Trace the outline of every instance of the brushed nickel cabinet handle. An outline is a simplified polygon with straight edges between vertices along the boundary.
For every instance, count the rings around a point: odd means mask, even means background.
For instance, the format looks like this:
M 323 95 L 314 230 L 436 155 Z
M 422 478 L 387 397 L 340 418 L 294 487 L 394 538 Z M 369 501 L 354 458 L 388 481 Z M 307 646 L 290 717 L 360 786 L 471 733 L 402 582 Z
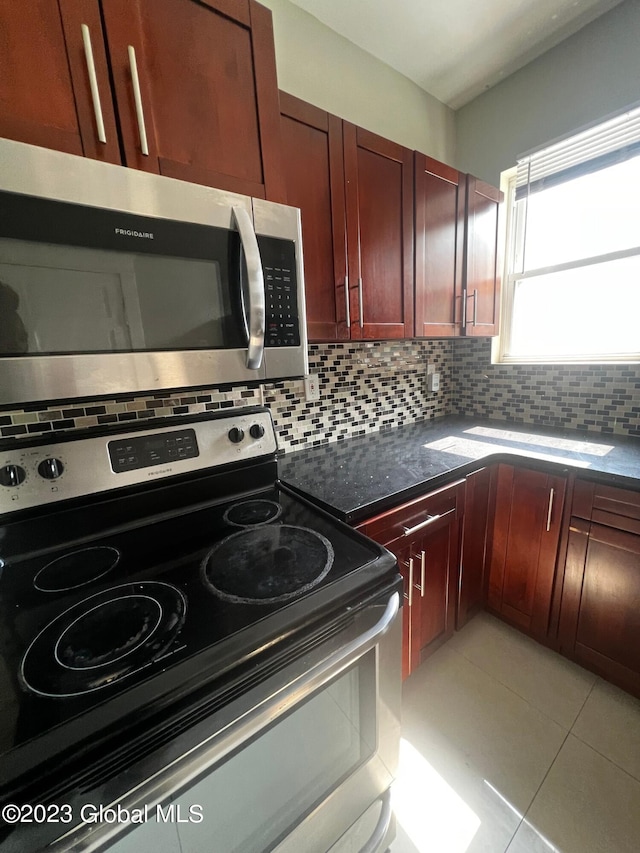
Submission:
M 409 594 L 408 598 L 409 602 L 409 607 L 413 606 L 412 605 L 413 599 L 413 558 L 410 558 L 409 563 Z
M 549 499 L 547 519 L 546 526 L 546 531 L 550 532 L 552 512 L 554 499 L 555 488 L 550 489 Z
M 426 551 L 422 549 L 421 556 L 421 580 L 420 587 L 421 597 L 425 597 L 425 590 L 426 568 Z
M 417 532 L 434 523 L 440 519 L 446 517 L 451 514 L 457 512 L 455 507 L 445 513 L 433 516 L 429 516 L 426 520 L 410 528 L 403 527 L 403 536 L 409 536 L 416 532 Z
M 138 126 L 140 141 L 140 147 L 143 155 L 148 156 L 149 152 L 141 94 L 135 50 L 133 46 L 129 44 L 128 51 L 134 99 Z
M 88 25 L 82 24 L 81 29 L 86 63 L 96 123 L 97 137 L 100 142 L 106 144 L 107 141 L 100 98 L 90 33 Z
M 363 281 L 361 277 L 359 277 L 358 280 L 359 307 L 359 323 L 361 330 L 364 326 L 363 305 Z
M 478 294 L 478 290 L 474 288 L 473 295 L 473 310 L 472 325 L 475 327 L 477 324 L 477 310 Z
M 350 311 L 349 286 L 349 279 L 348 275 L 345 275 L 344 290 L 345 288 L 345 297 L 346 319 L 346 324 L 350 329 L 351 323 Z

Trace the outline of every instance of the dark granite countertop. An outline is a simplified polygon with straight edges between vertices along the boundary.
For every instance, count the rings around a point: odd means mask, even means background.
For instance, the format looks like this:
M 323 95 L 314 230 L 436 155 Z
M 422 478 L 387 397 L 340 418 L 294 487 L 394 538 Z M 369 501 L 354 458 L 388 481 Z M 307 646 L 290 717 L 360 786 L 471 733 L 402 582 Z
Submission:
M 640 489 L 640 439 L 617 436 L 554 430 L 535 426 L 510 424 L 505 422 L 447 417 L 408 425 L 285 455 L 279 461 L 280 478 L 295 489 L 307 494 L 339 518 L 353 524 L 494 462 L 526 463 L 531 467 L 574 470 L 587 477 L 634 489 Z

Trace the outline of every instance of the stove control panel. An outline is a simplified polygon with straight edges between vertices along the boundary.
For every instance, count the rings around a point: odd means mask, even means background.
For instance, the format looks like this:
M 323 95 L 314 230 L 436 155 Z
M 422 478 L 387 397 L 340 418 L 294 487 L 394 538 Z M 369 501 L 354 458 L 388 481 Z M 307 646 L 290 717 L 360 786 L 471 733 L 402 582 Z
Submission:
M 140 437 L 128 437 L 124 440 L 112 441 L 108 443 L 108 450 L 113 471 L 117 473 L 168 463 L 184 459 L 196 458 L 199 454 L 195 430 L 187 429 L 179 432 L 172 432 Z
M 132 487 L 174 476 L 239 462 L 248 462 L 274 456 L 277 450 L 274 426 L 268 409 L 236 409 L 223 416 L 153 429 L 124 430 L 118 434 L 91 436 L 84 432 L 62 437 L 55 443 L 43 436 L 40 444 L 30 442 L 26 447 L 17 440 L 8 449 L 0 450 L 0 514 L 109 491 L 123 487 Z

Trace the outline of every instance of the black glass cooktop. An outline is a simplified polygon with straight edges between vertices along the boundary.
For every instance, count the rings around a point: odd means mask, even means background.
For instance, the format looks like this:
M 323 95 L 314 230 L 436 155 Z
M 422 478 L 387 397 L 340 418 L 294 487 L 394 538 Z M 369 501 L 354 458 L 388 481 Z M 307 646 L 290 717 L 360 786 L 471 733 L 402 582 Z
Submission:
M 141 710 L 178 690 L 214 679 L 249 661 L 262 648 L 317 620 L 341 602 L 348 604 L 393 570 L 393 560 L 381 549 L 278 485 L 219 502 L 202 502 L 188 509 L 159 507 L 154 517 L 152 495 L 145 514 L 127 518 L 126 499 L 105 513 L 99 503 L 77 515 L 67 510 L 0 528 L 3 563 L 0 575 L 0 755 L 0 786 L 11 773 L 11 756 L 17 747 L 27 748 L 48 736 L 62 744 L 70 721 L 81 721 L 85 735 L 120 716 Z

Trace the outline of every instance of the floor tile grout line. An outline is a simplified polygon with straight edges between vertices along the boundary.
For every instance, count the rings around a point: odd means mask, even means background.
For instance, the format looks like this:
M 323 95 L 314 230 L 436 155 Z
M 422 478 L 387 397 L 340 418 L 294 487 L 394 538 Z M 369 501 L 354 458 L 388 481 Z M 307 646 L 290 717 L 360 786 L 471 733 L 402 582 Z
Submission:
M 525 811 L 516 831 L 517 832 L 529 813 L 534 802 L 544 785 L 569 737 L 571 736 L 583 743 L 585 742 L 572 733 L 572 730 L 578 717 L 577 717 L 571 728 L 566 734 L 555 756 L 533 796 L 526 810 Z M 600 679 L 597 677 L 592 685 L 587 696 L 584 701 L 578 715 L 582 712 L 597 683 Z M 619 766 L 605 756 L 601 756 L 615 767 Z M 515 837 L 515 833 L 505 851 L 507 853 Z M 588 744 L 583 744 L 598 754 L 601 754 Z M 619 768 L 633 779 L 636 778 L 626 772 L 623 768 Z
M 525 811 L 518 827 L 525 821 L 528 814 L 529 813 L 534 802 L 549 775 L 559 756 L 567 740 L 572 733 L 568 730 L 557 752 L 538 787 L 535 792 L 526 810 Z M 509 844 L 514 840 L 512 838 Z M 508 853 L 508 849 L 504 853 Z
M 631 778 L 640 783 L 640 775 L 636 776 L 625 768 L 612 758 L 601 751 L 579 735 L 574 732 L 575 726 L 579 718 L 594 690 L 598 683 L 608 684 L 602 678 L 598 676 L 595 681 L 577 716 L 573 723 L 569 733 L 575 738 L 613 765 L 619 769 Z
M 590 690 L 578 712 L 569 730 L 571 734 L 577 722 L 577 721 L 585 707 L 595 688 L 597 683 L 601 680 L 597 675 L 590 689 Z
M 610 757 L 601 752 L 592 745 L 576 735 L 570 732 L 570 734 L 584 746 L 592 751 L 602 758 L 618 770 L 635 782 L 640 784 L 640 778 L 639 778 L 620 765 Z
M 469 658 L 457 649 L 450 649 L 463 658 L 466 662 L 475 667 L 481 672 L 524 702 L 537 712 L 563 730 L 569 733 L 571 729 L 560 723 L 544 711 L 539 708 L 507 684 L 498 678 L 492 673 Z M 594 685 L 593 683 L 589 689 L 589 696 Z
M 520 827 L 525 820 L 528 813 L 543 784 L 556 761 L 567 739 L 571 733 L 571 729 L 566 729 L 547 714 L 535 706 L 491 673 L 468 658 L 461 652 L 454 648 L 450 649 L 481 673 L 517 697 L 523 702 L 540 714 L 547 720 L 560 728 L 565 733 L 561 743 L 543 778 L 533 794 L 529 803 L 523 811 L 522 815 L 503 853 L 507 853 Z M 582 705 L 580 711 L 581 711 L 593 689 L 597 680 L 590 686 L 589 692 Z
M 517 833 L 524 822 L 535 800 L 557 759 L 589 697 L 598 681 L 598 676 L 594 679 L 584 700 L 569 730 L 559 723 L 493 674 L 469 658 L 460 650 L 453 648 L 455 652 L 469 664 L 476 667 L 483 674 L 510 692 L 565 732 L 562 742 L 559 747 L 544 776 L 523 813 L 503 853 L 508 853 Z
M 531 808 L 557 760 L 567 740 L 571 734 L 571 729 L 568 729 L 560 745 L 543 778 L 534 793 L 518 824 L 514 833 L 505 849 L 504 853 L 508 853 L 509 849 L 514 840 L 517 833 L 522 825 L 525 821 L 528 813 L 530 812 Z M 596 682 L 594 681 L 587 696 L 584 701 L 579 713 L 581 712 L 588 699 L 592 692 Z

